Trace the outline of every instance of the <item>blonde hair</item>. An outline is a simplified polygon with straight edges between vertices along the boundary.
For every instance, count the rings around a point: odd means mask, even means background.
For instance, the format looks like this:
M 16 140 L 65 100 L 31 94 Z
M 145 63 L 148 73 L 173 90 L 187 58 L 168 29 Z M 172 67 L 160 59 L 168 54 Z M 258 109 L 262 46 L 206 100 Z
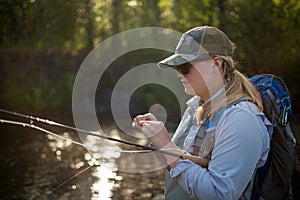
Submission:
M 234 62 L 231 56 L 216 56 L 223 59 L 223 64 L 224 78 L 227 83 L 225 90 L 221 95 L 219 95 L 214 99 L 208 102 L 206 102 L 199 106 L 196 113 L 196 117 L 198 124 L 202 123 L 203 119 L 210 118 L 216 112 L 225 106 L 232 104 L 237 101 L 244 97 L 249 101 L 250 101 L 257 105 L 260 111 L 262 111 L 263 107 L 260 94 L 248 79 L 248 78 L 236 69 L 234 67 Z

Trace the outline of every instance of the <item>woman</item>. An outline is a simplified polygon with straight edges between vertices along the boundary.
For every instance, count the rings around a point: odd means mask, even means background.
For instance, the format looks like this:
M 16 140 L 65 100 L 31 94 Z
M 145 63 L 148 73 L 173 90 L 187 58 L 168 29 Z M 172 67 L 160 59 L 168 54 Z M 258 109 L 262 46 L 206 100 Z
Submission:
M 252 186 L 253 175 L 256 169 L 264 164 L 269 150 L 269 140 L 272 130 L 271 125 L 262 112 L 262 103 L 259 94 L 247 78 L 234 68 L 234 62 L 232 58 L 234 51 L 234 45 L 223 32 L 216 28 L 207 26 L 201 26 L 190 30 L 182 36 L 176 48 L 175 54 L 158 63 L 160 67 L 172 67 L 178 70 L 178 75 L 182 82 L 186 93 L 195 96 L 187 102 L 188 107 L 172 139 L 169 136 L 164 124 L 156 119 L 154 115 L 150 113 L 134 118 L 133 125 L 147 135 L 156 149 L 169 149 L 181 155 L 180 157 L 165 156 L 168 164 L 168 170 L 166 174 L 165 194 L 167 199 L 243 199 L 250 199 Z M 196 155 L 203 162 L 195 162 Z M 203 163 L 204 159 L 209 159 L 209 163 Z

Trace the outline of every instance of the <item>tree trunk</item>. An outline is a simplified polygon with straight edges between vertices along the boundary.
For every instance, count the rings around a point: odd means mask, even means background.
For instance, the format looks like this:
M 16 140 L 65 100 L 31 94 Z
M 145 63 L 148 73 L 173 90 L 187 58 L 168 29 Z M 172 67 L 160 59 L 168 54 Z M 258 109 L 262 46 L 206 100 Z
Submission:
M 85 47 L 89 50 L 90 50 L 94 48 L 93 38 L 94 40 L 94 17 L 93 8 L 93 4 L 91 0 L 86 0 L 85 3 L 85 9 L 87 20 L 85 27 L 86 31 L 87 39 L 87 47 Z
M 119 27 L 119 10 L 120 0 L 113 0 L 112 5 L 112 33 L 115 34 L 119 33 L 120 32 Z

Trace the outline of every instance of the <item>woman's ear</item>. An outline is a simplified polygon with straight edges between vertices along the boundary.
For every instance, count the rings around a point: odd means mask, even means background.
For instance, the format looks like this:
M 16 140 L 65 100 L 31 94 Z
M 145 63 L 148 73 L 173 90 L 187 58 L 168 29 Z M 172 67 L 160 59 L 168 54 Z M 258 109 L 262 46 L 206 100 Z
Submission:
M 219 57 L 214 57 L 213 60 L 214 64 L 218 69 L 220 72 L 223 72 L 223 59 Z

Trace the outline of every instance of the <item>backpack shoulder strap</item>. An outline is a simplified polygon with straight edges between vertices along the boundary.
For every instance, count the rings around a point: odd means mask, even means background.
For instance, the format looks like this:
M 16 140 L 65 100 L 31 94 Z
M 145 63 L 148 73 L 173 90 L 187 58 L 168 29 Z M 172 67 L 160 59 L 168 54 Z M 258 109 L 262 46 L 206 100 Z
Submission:
M 216 127 L 219 121 L 223 115 L 223 113 L 231 107 L 240 103 L 241 102 L 247 101 L 248 102 L 252 102 L 252 100 L 251 99 L 246 97 L 242 97 L 242 98 L 226 106 L 225 106 L 218 111 L 214 113 L 213 114 L 207 121 L 206 124 L 206 128 L 207 130 L 211 128 Z
M 211 117 L 205 121 L 206 126 L 206 130 L 207 132 L 211 129 L 215 129 L 218 123 L 223 115 L 223 113 L 231 106 L 226 106 L 222 108 L 218 111 L 214 113 L 213 113 Z
M 239 100 L 222 108 L 218 111 L 214 113 L 213 114 L 209 119 L 204 120 L 204 123 L 200 126 L 204 126 L 200 128 L 195 140 L 193 147 L 193 155 L 196 155 L 210 159 L 211 157 L 212 151 L 214 147 L 215 143 L 215 132 L 218 124 L 224 114 L 224 112 L 234 105 L 235 105 L 243 101 L 247 101 L 247 99 L 243 97 Z

